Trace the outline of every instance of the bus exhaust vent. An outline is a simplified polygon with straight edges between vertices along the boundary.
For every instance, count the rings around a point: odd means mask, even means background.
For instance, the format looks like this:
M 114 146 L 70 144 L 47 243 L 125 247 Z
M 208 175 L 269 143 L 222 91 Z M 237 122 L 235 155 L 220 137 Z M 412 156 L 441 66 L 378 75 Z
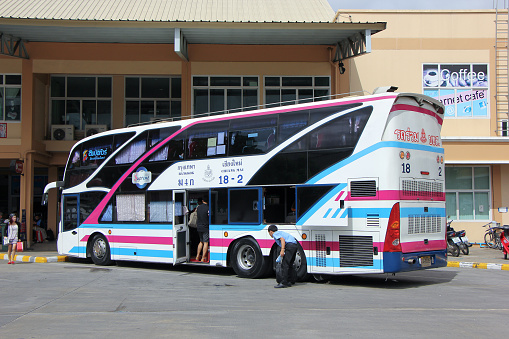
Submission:
M 315 266 L 320 267 L 326 267 L 326 246 L 325 235 L 323 234 L 316 234 L 315 237 L 316 255 L 316 259 Z
M 340 258 L 340 267 L 350 267 L 369 266 L 373 266 L 373 240 L 371 236 L 339 236 Z
M 375 180 L 368 180 L 364 181 L 351 181 L 350 184 L 350 191 L 351 197 L 376 197 L 377 189 Z
M 402 180 L 402 198 L 412 199 L 419 198 L 443 198 L 444 195 L 443 184 L 442 182 L 433 181 L 429 180 Z
M 408 234 L 424 234 L 441 233 L 441 217 L 438 215 L 431 215 L 425 214 L 427 215 L 408 215 Z
M 367 214 L 366 221 L 366 225 L 369 227 L 379 227 L 379 214 Z

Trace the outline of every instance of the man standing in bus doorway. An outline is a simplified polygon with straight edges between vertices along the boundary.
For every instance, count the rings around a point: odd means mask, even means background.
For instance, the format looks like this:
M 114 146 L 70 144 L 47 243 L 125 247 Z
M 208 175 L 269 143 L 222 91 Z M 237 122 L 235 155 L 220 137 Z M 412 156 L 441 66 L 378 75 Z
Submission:
M 268 232 L 270 236 L 274 239 L 277 244 L 281 248 L 280 255 L 282 259 L 282 275 L 283 273 L 282 281 L 277 285 L 273 287 L 278 288 L 282 288 L 291 287 L 291 285 L 295 283 L 296 279 L 296 273 L 293 266 L 295 260 L 296 254 L 298 248 L 297 241 L 293 236 L 287 233 L 282 231 L 278 231 L 277 226 L 271 224 L 268 228 Z
M 197 229 L 199 236 L 200 242 L 198 246 L 197 253 L 196 261 L 209 262 L 208 254 L 209 234 L 209 208 L 207 202 L 202 199 L 203 198 L 198 198 L 197 215 Z

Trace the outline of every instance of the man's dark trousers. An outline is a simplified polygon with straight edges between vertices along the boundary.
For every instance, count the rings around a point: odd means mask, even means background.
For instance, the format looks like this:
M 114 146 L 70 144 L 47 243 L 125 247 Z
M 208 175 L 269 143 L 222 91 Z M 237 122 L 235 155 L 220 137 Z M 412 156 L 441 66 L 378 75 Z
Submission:
M 296 283 L 296 273 L 293 267 L 298 247 L 296 243 L 285 243 L 285 255 L 283 256 L 282 265 L 283 280 L 280 282 L 285 285 L 289 285 L 289 283 Z

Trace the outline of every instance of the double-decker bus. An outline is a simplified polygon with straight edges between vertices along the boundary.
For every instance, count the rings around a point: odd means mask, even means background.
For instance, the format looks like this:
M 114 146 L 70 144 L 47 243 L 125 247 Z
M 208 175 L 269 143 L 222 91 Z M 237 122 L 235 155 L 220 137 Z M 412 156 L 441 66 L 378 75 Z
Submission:
M 92 259 L 95 264 L 106 265 L 116 260 L 195 265 L 231 266 L 240 277 L 257 278 L 272 271 L 277 248 L 266 229 L 271 224 L 293 235 L 300 243 L 295 266 L 299 277 L 343 274 L 392 273 L 446 266 L 444 156 L 440 135 L 444 108 L 440 102 L 424 95 L 388 92 L 379 94 L 313 102 L 226 114 L 212 114 L 199 118 L 148 124 L 113 130 L 91 136 L 76 143 L 70 153 L 64 174 L 64 180 L 48 184 L 44 192 L 56 187 L 61 190 L 61 211 L 57 245 L 59 254 Z M 210 244 L 209 263 L 193 263 L 198 242 L 188 224 L 188 212 L 195 207 L 200 197 L 209 203 Z

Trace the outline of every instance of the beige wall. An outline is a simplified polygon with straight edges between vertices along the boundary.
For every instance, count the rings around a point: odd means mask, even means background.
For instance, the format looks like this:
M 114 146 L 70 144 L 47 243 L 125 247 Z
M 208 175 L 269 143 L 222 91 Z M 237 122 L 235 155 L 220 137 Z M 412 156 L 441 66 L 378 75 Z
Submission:
M 372 92 L 376 87 L 390 85 L 398 87 L 400 92 L 411 92 L 422 93 L 422 63 L 489 63 L 490 89 L 490 116 L 486 118 L 478 118 L 464 119 L 460 118 L 446 119 L 442 131 L 442 136 L 495 136 L 496 125 L 495 94 L 495 71 L 494 40 L 495 28 L 494 24 L 495 14 L 489 11 L 424 11 L 398 11 L 394 12 L 378 11 L 348 11 L 354 22 L 375 21 L 387 21 L 387 29 L 372 36 L 372 53 L 348 60 L 348 67 L 350 91 L 359 91 Z

